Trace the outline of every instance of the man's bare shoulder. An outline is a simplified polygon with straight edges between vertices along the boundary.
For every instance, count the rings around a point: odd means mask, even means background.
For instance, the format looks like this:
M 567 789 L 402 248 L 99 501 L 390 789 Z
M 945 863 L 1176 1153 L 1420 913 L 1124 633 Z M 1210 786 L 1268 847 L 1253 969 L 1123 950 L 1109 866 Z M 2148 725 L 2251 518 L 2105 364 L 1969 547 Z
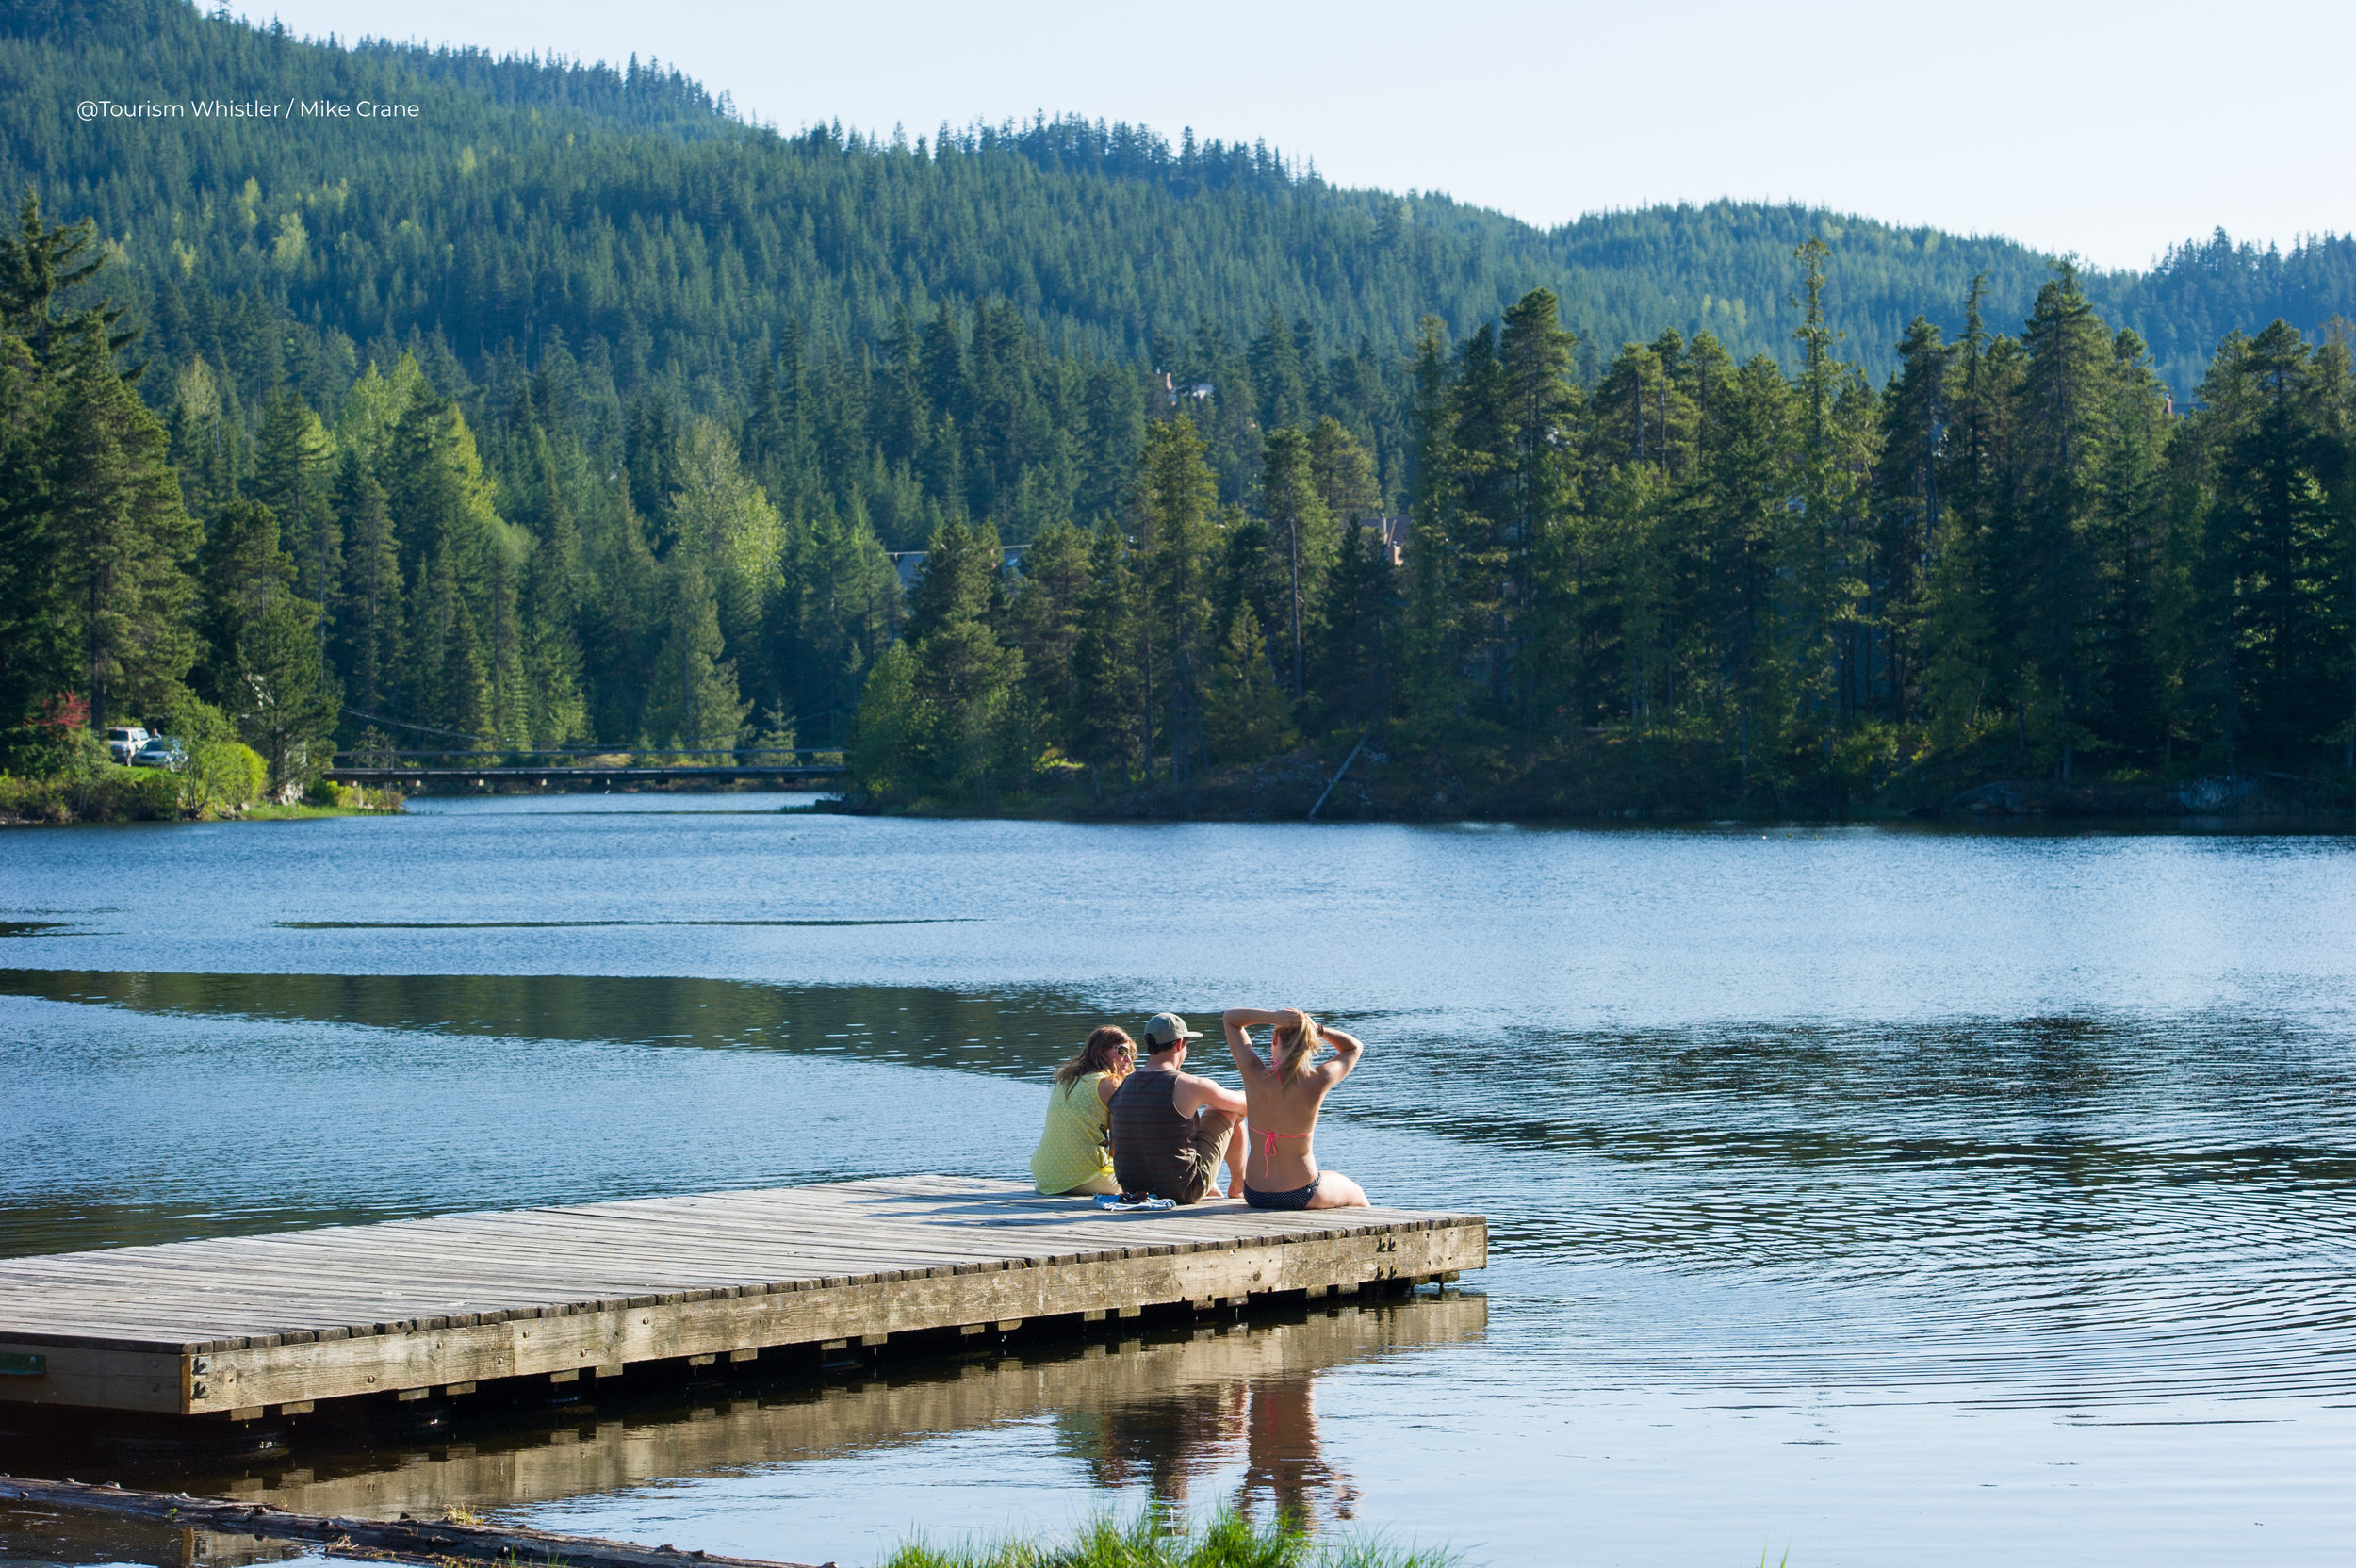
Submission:
M 1237 1090 L 1230 1088 L 1216 1080 L 1197 1074 L 1180 1073 L 1180 1086 L 1174 1094 L 1184 1094 L 1199 1105 L 1205 1104 L 1235 1103 L 1244 1099 Z

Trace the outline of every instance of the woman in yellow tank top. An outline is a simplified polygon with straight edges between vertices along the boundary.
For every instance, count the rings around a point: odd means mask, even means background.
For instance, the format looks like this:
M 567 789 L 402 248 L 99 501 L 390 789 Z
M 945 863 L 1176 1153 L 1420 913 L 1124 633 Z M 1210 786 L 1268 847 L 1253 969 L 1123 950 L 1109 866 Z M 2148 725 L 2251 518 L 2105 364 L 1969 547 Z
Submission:
M 1045 1128 L 1030 1162 L 1037 1190 L 1042 1195 L 1062 1196 L 1118 1193 L 1109 1150 L 1109 1101 L 1120 1084 L 1135 1068 L 1135 1045 L 1124 1030 L 1106 1025 L 1092 1032 L 1080 1053 L 1055 1071 Z

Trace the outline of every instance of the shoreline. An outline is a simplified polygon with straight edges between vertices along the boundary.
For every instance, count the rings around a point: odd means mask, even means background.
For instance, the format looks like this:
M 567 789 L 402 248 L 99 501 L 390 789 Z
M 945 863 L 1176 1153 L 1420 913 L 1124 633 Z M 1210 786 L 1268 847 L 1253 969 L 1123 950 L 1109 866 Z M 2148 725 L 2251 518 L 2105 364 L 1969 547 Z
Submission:
M 932 796 L 894 799 L 777 790 L 758 780 L 630 780 L 577 789 L 539 782 L 515 787 L 336 788 L 337 803 L 246 804 L 192 810 L 152 791 L 95 790 L 80 802 L 58 781 L 41 781 L 0 815 L 0 827 L 207 821 L 282 822 L 399 813 L 407 800 L 566 795 L 816 795 L 777 809 L 792 813 L 978 821 L 1472 824 L 1604 826 L 1818 827 L 1864 825 L 2284 833 L 2356 831 L 2356 779 L 2268 773 L 2114 779 L 2074 784 L 1968 775 L 1955 767 L 1899 774 L 1861 798 L 1828 798 L 1828 792 L 1743 795 L 1711 788 L 1707 778 L 1624 754 L 1551 756 L 1345 754 L 1341 766 L 1318 749 L 1306 747 L 1269 761 L 1216 769 L 1195 778 L 1090 791 L 1086 771 L 1067 763 L 1050 773 L 1066 786 L 979 799 Z
M 1955 764 L 1902 772 L 1855 794 L 1824 788 L 1743 793 L 1701 771 L 1618 748 L 1534 757 L 1470 754 L 1332 756 L 1307 747 L 1272 761 L 1218 769 L 1183 784 L 1164 781 L 1088 793 L 1078 789 L 1010 794 L 992 802 L 929 797 L 879 801 L 848 795 L 822 808 L 858 814 L 998 820 L 1458 823 L 1726 825 L 1893 824 L 2012 825 L 2126 824 L 2253 827 L 2280 832 L 2356 825 L 2356 777 L 2305 777 L 2277 773 L 2140 776 L 2068 784 L 1968 772 Z
M 188 825 L 202 823 L 259 822 L 289 822 L 399 814 L 399 808 L 318 807 L 300 804 L 258 806 L 227 812 L 164 816 L 105 815 L 61 819 L 0 813 L 0 828 L 23 828 L 137 825 Z
M 2226 811 L 2119 808 L 2106 800 L 2032 801 L 2013 808 L 1905 809 L 1867 805 L 1843 811 L 1817 813 L 1762 807 L 1697 810 L 1673 807 L 1631 807 L 1574 811 L 1488 809 L 1472 801 L 1461 808 L 1327 810 L 1311 819 L 1305 809 L 1235 808 L 1207 791 L 1165 786 L 1101 803 L 1059 798 L 1018 797 L 993 804 L 922 801 L 888 808 L 840 797 L 778 808 L 779 814 L 856 816 L 914 821 L 1053 822 L 1100 825 L 1154 823 L 1451 825 L 1554 827 L 1818 829 L 1853 826 L 1975 829 L 1996 832 L 2193 832 L 2284 835 L 2356 833 L 2356 809 L 2341 807 Z M 229 811 L 163 815 L 106 814 L 52 817 L 0 813 L 0 829 L 197 825 L 201 823 L 288 823 L 401 814 L 402 808 L 296 805 L 253 806 Z M 728 788 L 675 788 L 589 791 L 419 791 L 411 798 L 450 799 L 584 794 L 723 795 L 764 792 Z
M 2206 811 L 2184 808 L 2119 808 L 2100 799 L 1993 809 L 1864 807 L 1826 813 L 1740 807 L 1706 811 L 1673 807 L 1602 808 L 1583 811 L 1491 810 L 1470 802 L 1460 809 L 1326 811 L 1312 819 L 1305 810 L 1227 808 L 1208 792 L 1166 786 L 1102 803 L 1058 798 L 1017 797 L 996 804 L 922 801 L 889 808 L 841 797 L 777 808 L 779 814 L 856 816 L 914 821 L 1055 822 L 1097 825 L 1154 823 L 1449 825 L 1606 828 L 1816 829 L 1870 826 L 2023 832 L 2301 834 L 2356 833 L 2356 809 L 2333 806 L 2289 809 Z M 141 816 L 129 814 L 41 817 L 0 813 L 0 829 L 194 825 L 200 823 L 285 823 L 401 814 L 402 807 L 322 807 L 299 804 L 251 807 L 226 812 Z M 447 799 L 612 794 L 717 796 L 765 792 L 732 788 L 671 788 L 596 791 L 421 791 L 408 798 Z

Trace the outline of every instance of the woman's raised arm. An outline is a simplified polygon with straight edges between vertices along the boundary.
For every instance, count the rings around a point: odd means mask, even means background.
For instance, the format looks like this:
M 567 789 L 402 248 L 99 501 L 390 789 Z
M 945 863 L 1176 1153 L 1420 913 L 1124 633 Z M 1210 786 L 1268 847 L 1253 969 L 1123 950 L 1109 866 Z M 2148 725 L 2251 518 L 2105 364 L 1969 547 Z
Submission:
M 1265 1070 L 1267 1065 L 1252 1044 L 1248 1032 L 1253 1026 L 1270 1027 L 1299 1023 L 1304 1016 L 1297 1009 L 1268 1010 L 1240 1007 L 1228 1009 L 1222 1016 L 1223 1028 L 1232 1057 L 1239 1070 L 1248 1074 L 1255 1070 Z
M 1333 1080 L 1337 1083 L 1353 1070 L 1363 1056 L 1364 1045 L 1358 1038 L 1345 1031 L 1328 1025 L 1321 1028 L 1322 1037 L 1333 1046 L 1334 1055 L 1329 1066 L 1333 1070 Z

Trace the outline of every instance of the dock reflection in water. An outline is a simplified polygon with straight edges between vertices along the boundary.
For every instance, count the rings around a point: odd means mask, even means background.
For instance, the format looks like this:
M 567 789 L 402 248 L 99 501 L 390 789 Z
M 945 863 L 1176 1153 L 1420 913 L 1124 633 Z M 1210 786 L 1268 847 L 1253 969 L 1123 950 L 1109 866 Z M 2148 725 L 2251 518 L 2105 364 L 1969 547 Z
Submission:
M 813 1467 L 1026 1422 L 1043 1422 L 1050 1454 L 1101 1487 L 1189 1507 L 1233 1502 L 1262 1515 L 1277 1508 L 1319 1524 L 1354 1517 L 1355 1489 L 1320 1444 L 1315 1395 L 1322 1374 L 1400 1353 L 1482 1338 L 1488 1321 L 1485 1297 L 1455 1293 L 1254 1315 L 1242 1321 L 1150 1323 L 1121 1338 L 1013 1340 L 991 1357 L 912 1357 L 829 1377 L 651 1384 L 536 1413 L 455 1408 L 452 1421 L 424 1440 L 298 1428 L 285 1455 L 243 1466 L 146 1460 L 117 1451 L 88 1454 L 83 1462 L 123 1485 L 234 1496 L 304 1513 L 386 1518 L 525 1510 L 535 1527 L 637 1538 L 631 1493 L 710 1478 Z M 13 1562 L 252 1562 L 298 1555 L 297 1549 L 251 1538 L 0 1511 L 0 1556 Z M 783 1510 L 734 1522 L 772 1557 L 807 1558 L 819 1549 Z M 0 1470 L 53 1471 L 56 1456 L 0 1442 Z

